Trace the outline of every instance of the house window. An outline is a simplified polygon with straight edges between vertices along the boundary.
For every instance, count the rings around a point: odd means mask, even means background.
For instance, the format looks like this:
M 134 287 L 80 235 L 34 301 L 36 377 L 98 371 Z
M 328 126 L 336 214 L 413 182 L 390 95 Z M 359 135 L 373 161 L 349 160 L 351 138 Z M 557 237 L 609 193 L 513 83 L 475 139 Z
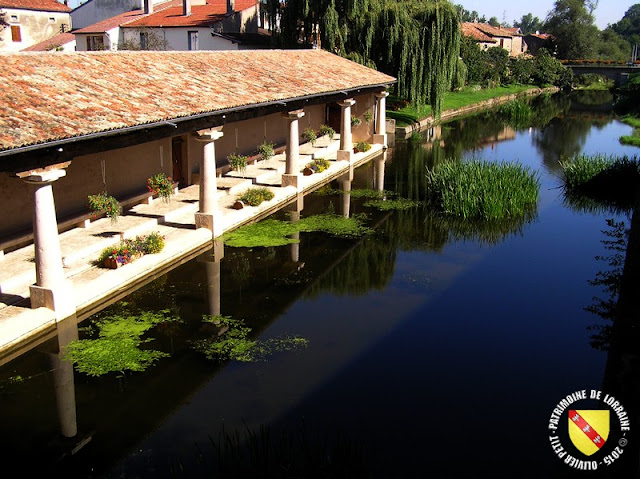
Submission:
M 146 32 L 140 32 L 140 48 L 143 50 L 147 50 L 148 48 L 148 33 Z
M 61 25 L 60 23 L 60 33 L 66 33 L 64 32 L 68 31 L 68 27 L 66 23 L 62 23 Z
M 104 50 L 104 39 L 102 35 L 98 35 L 100 36 L 88 36 L 87 39 L 87 51 L 97 51 Z
M 502 37 L 500 40 L 500 47 L 504 47 L 504 40 Z
M 53 17 L 49 17 L 49 23 L 55 23 L 55 18 Z
M 21 42 L 21 33 L 20 26 L 16 25 L 12 25 L 11 28 L 12 41 L 15 42 Z
M 198 50 L 198 31 L 189 31 L 188 34 L 188 49 L 191 50 Z
M 11 15 L 10 20 L 13 23 L 17 23 L 18 21 L 18 16 L 16 15 Z

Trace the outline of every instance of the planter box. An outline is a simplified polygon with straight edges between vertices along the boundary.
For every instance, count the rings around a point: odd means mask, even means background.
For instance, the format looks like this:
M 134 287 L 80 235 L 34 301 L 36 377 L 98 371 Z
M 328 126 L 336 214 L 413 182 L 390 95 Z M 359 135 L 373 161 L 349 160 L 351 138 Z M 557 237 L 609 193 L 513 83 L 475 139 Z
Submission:
M 115 269 L 119 268 L 122 264 L 117 261 L 116 259 L 110 258 L 106 258 L 103 264 L 105 268 L 111 269 Z

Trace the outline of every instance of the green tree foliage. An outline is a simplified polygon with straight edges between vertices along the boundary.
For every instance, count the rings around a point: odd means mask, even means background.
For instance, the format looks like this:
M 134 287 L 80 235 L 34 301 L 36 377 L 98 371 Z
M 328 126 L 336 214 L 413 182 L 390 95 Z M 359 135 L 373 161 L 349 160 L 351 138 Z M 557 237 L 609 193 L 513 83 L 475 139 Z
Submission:
M 565 67 L 545 49 L 541 49 L 535 58 L 532 79 L 534 83 L 540 86 L 551 84 L 563 87 L 569 86 L 573 80 L 573 74 L 571 70 Z
M 532 13 L 527 14 L 522 16 L 520 21 L 513 21 L 514 27 L 518 27 L 522 30 L 523 36 L 538 31 L 542 30 L 542 22 L 538 17 L 534 17 Z
M 592 12 L 598 2 L 580 0 L 556 0 L 554 8 L 549 14 L 545 23 L 545 30 L 555 36 L 558 57 L 562 59 L 575 59 L 592 58 L 597 54 L 598 30 L 594 23 L 594 17 Z
M 502 83 L 508 83 L 509 69 L 508 71 L 509 59 L 509 53 L 504 48 L 492 47 L 483 52 L 485 58 L 488 64 L 489 79 L 495 82 Z
M 629 58 L 631 49 L 629 44 L 621 35 L 617 34 L 613 28 L 610 26 L 600 32 L 598 50 L 598 57 L 603 59 L 622 60 Z
M 455 5 L 461 22 L 470 22 L 487 23 L 487 20 L 485 16 L 480 16 L 477 11 L 471 11 L 467 10 L 461 5 Z
M 460 30 L 456 8 L 449 1 L 439 0 L 420 1 L 416 0 L 288 0 L 286 4 L 277 0 L 267 0 L 267 8 L 270 25 L 274 25 L 272 35 L 276 44 L 284 48 L 308 47 L 318 40 L 322 48 L 398 77 L 397 94 L 408 99 L 414 104 L 430 104 L 436 113 L 440 113 L 443 94 L 449 90 L 457 64 L 460 38 Z
M 612 25 L 611 28 L 624 39 L 631 44 L 640 44 L 640 2 L 630 7 L 620 21 Z
M 488 22 L 487 23 L 492 26 L 494 27 L 498 27 L 500 26 L 500 22 L 497 17 L 493 16 L 488 20 Z
M 470 84 L 480 84 L 484 82 L 488 74 L 488 64 L 485 60 L 484 53 L 475 41 L 467 37 L 462 37 L 460 44 L 460 56 L 467 69 L 467 82 Z

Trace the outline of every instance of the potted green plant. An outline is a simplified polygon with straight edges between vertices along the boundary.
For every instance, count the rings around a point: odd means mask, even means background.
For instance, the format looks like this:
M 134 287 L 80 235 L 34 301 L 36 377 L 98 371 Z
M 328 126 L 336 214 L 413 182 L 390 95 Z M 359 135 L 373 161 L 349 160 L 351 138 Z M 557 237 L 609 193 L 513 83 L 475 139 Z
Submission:
M 359 118 L 354 115 L 352 115 L 351 118 L 351 126 L 358 126 L 362 123 L 361 122 L 360 118 Z
M 110 196 L 106 191 L 95 195 L 88 195 L 88 201 L 90 210 L 94 213 L 94 217 L 96 217 L 98 213 L 103 213 L 110 218 L 112 223 L 116 223 L 121 212 L 121 207 L 118 201 L 112 196 Z
M 317 139 L 317 136 L 315 130 L 310 127 L 309 127 L 304 130 L 303 137 L 306 141 L 310 142 L 312 146 L 315 146 L 315 143 Z
M 265 161 L 269 160 L 271 158 L 275 155 L 275 151 L 274 150 L 275 144 L 273 143 L 268 142 L 264 141 L 263 143 L 258 146 L 258 152 L 260 155 L 262 160 Z
M 370 124 L 372 120 L 373 116 L 371 110 L 367 110 L 364 114 L 364 119 L 366 124 Z
M 253 187 L 246 190 L 238 199 L 242 203 L 251 206 L 256 206 L 260 205 L 264 201 L 268 201 L 274 198 L 274 193 L 268 189 L 264 187 Z
M 333 140 L 335 135 L 335 130 L 329 126 L 325 124 L 324 124 L 320 126 L 320 134 L 323 136 L 328 136 L 330 140 Z
M 246 170 L 248 157 L 244 155 L 232 154 L 227 157 L 227 159 L 229 164 L 232 169 L 240 173 L 244 177 Z
M 171 177 L 167 177 L 165 173 L 159 173 L 154 175 L 147 180 L 147 189 L 155 195 L 156 194 L 160 197 L 166 202 L 170 201 L 171 197 L 174 193 L 174 186 Z
M 361 152 L 365 152 L 371 149 L 371 145 L 368 143 L 364 141 L 359 141 L 361 142 L 357 142 L 354 146 L 354 153 Z

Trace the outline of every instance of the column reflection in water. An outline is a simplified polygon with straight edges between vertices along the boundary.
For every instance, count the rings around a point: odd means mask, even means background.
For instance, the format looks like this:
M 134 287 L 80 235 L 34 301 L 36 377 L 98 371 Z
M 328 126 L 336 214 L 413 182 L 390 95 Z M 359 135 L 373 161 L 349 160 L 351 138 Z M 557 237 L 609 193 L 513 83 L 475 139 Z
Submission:
M 51 366 L 55 392 L 55 397 L 61 434 L 65 437 L 71 438 L 77 435 L 77 425 L 74 378 L 73 362 L 61 360 L 66 347 L 71 341 L 78 340 L 77 317 L 74 315 L 57 323 L 58 331 L 58 351 L 55 353 L 47 353 Z
M 348 218 L 350 217 L 351 188 L 353 177 L 353 168 L 351 168 L 348 173 L 339 178 L 340 188 L 342 192 L 341 195 L 341 213 L 343 217 Z
M 224 257 L 224 243 L 220 240 L 213 241 L 213 248 L 212 252 L 206 255 L 203 261 L 205 265 L 207 280 L 207 295 L 210 316 L 217 316 L 221 314 L 221 261 Z
M 289 217 L 291 222 L 294 223 L 298 222 L 300 220 L 301 212 L 304 206 L 304 198 L 302 194 L 298 194 L 295 202 L 288 206 Z M 290 254 L 290 260 L 294 263 L 299 263 L 300 243 L 299 245 L 300 234 L 301 233 L 297 232 L 293 234 L 292 233 L 291 238 L 297 241 L 289 244 Z
M 377 157 L 373 160 L 374 166 L 373 170 L 374 172 L 374 189 L 378 191 L 384 191 L 384 179 L 385 167 L 387 156 L 387 151 L 385 150 L 381 155 Z

